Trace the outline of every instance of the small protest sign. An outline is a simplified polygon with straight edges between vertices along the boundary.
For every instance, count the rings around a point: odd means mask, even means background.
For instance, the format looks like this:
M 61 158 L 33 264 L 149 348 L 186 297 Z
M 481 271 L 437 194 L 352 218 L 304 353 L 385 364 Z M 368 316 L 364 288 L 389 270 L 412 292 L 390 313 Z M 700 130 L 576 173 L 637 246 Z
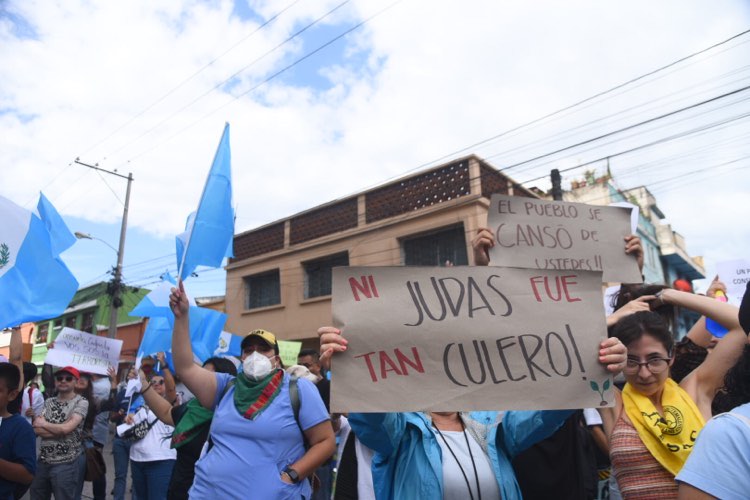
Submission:
M 626 254 L 624 237 L 631 234 L 631 209 L 612 206 L 599 206 L 493 194 L 488 215 L 488 224 L 495 236 L 496 244 L 490 251 L 491 265 L 530 268 L 545 270 L 583 270 L 602 271 L 604 282 L 641 283 L 642 277 L 634 256 Z
M 297 364 L 297 358 L 302 346 L 302 342 L 296 341 L 290 341 L 278 340 L 279 350 L 279 355 L 285 367 L 288 367 Z
M 347 349 L 333 358 L 331 409 L 336 412 L 434 411 L 586 408 L 610 405 L 613 399 L 611 375 L 598 363 L 599 344 L 606 336 L 600 271 L 550 271 L 489 267 L 350 267 L 333 269 L 333 322 L 348 340 Z
M 750 281 L 750 261 L 741 259 L 729 261 L 719 262 L 717 268 L 719 279 L 726 285 L 728 302 L 736 306 L 740 305 L 747 286 L 748 281 Z
M 106 375 L 110 366 L 117 367 L 122 346 L 122 340 L 96 336 L 92 334 L 65 327 L 55 339 L 54 348 L 49 350 L 44 363 L 56 366 L 72 366 L 81 371 Z

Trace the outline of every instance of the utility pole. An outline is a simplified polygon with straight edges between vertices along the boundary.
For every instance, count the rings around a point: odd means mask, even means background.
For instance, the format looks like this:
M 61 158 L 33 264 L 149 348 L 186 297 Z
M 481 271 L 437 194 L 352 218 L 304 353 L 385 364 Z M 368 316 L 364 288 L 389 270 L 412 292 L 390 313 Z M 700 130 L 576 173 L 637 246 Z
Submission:
M 127 226 L 127 222 L 132 181 L 134 180 L 131 172 L 126 176 L 116 172 L 103 169 L 95 165 L 90 165 L 80 161 L 77 157 L 74 163 L 99 171 L 128 180 L 127 186 L 117 255 L 117 263 L 114 272 L 113 278 L 109 292 L 111 296 L 110 311 L 110 320 L 109 324 L 108 337 L 113 340 L 116 336 L 117 328 L 118 308 L 123 304 L 120 295 L 122 285 L 121 281 L 122 277 L 122 267 Z
M 561 201 L 563 200 L 561 184 L 561 177 L 559 169 L 551 169 L 551 181 L 552 187 L 551 191 L 553 200 Z

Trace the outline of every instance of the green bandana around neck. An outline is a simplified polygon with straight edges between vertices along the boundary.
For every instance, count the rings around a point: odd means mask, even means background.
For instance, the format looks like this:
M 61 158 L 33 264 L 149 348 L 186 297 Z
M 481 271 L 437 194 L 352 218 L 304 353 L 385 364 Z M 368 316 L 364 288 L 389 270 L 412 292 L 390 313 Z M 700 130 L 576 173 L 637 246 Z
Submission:
M 206 409 L 199 402 L 197 398 L 189 401 L 185 406 L 184 414 L 175 427 L 172 437 L 171 448 L 178 448 L 192 441 L 204 429 L 206 425 L 210 425 L 214 412 Z
M 234 395 L 234 403 L 237 410 L 244 418 L 253 420 L 265 410 L 280 392 L 282 382 L 284 374 L 283 369 L 278 369 L 262 379 L 257 381 L 250 380 L 243 372 L 240 372 L 236 379 Z

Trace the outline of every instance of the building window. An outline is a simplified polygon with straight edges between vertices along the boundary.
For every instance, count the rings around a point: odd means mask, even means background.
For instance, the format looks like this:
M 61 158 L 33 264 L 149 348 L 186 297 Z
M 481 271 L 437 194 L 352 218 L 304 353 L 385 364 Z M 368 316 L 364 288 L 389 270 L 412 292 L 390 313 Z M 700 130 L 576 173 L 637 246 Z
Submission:
M 251 276 L 244 277 L 246 293 L 246 309 L 255 309 L 280 304 L 280 278 L 279 269 Z
M 49 331 L 49 322 L 44 323 L 39 325 L 36 337 L 36 344 L 46 343 Z
M 344 252 L 330 256 L 303 263 L 305 274 L 305 299 L 331 295 L 332 289 L 332 271 L 333 267 L 349 266 L 348 252 Z
M 82 325 L 81 330 L 87 332 L 93 332 L 94 320 L 94 311 L 90 311 L 83 314 Z
M 71 328 L 75 329 L 76 328 L 77 318 L 76 316 L 71 316 L 65 319 L 65 326 Z
M 404 264 L 410 266 L 444 266 L 448 263 L 455 266 L 462 265 L 468 265 L 465 234 L 463 224 L 460 225 L 413 237 L 402 239 L 402 245 Z

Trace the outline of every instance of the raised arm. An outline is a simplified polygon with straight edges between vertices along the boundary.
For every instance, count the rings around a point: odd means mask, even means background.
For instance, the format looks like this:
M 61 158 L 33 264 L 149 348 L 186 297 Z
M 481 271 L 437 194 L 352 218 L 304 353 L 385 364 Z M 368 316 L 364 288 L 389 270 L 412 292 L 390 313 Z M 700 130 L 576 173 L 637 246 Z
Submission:
M 20 378 L 18 390 L 22 393 L 26 382 L 24 379 L 22 352 L 23 349 L 22 338 L 20 327 L 14 327 L 11 331 L 11 335 L 9 349 L 9 362 L 15 365 L 18 369 L 20 373 Z
M 170 368 L 166 360 L 165 353 L 162 352 L 157 353 L 157 358 L 160 364 L 165 384 L 165 396 L 167 401 L 172 405 L 176 403 L 177 397 L 175 381 Z
M 193 363 L 193 354 L 189 331 L 189 305 L 182 281 L 179 281 L 179 288 L 173 288 L 170 297 L 170 307 L 175 316 L 172 343 L 172 352 L 176 373 L 187 387 L 196 397 L 202 406 L 207 409 L 213 409 L 217 388 L 215 374 Z
M 747 336 L 740 326 L 738 318 L 738 309 L 734 306 L 713 299 L 713 298 L 667 289 L 658 294 L 660 300 L 673 305 L 690 309 L 716 321 L 729 330 L 705 361 L 682 381 L 680 385 L 695 398 L 700 407 L 712 400 L 715 393 L 722 385 L 726 371 L 735 364 L 747 342 Z
M 174 423 L 171 414 L 172 405 L 163 397 L 161 396 L 152 389 L 143 370 L 139 370 L 139 374 L 141 385 L 144 389 L 142 390 L 141 394 L 145 401 L 146 406 L 154 413 L 159 420 L 168 425 L 174 426 Z

